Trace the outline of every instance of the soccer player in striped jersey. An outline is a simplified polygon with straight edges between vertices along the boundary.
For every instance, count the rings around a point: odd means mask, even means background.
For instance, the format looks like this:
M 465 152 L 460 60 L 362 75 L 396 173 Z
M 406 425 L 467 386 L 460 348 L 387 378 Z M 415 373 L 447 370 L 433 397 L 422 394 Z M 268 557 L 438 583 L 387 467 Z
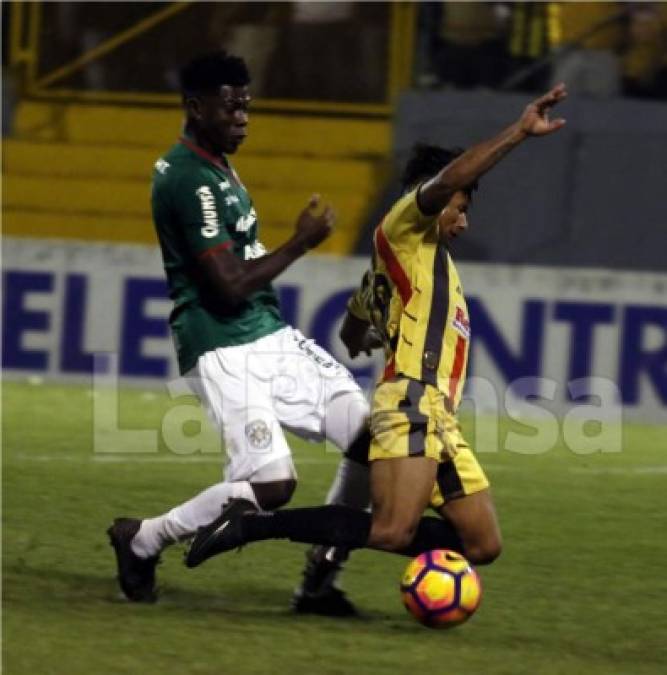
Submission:
M 343 549 L 370 548 L 412 555 L 435 548 L 457 549 L 475 564 L 489 563 L 500 554 L 501 537 L 486 477 L 461 433 L 456 414 L 465 380 L 470 329 L 462 285 L 448 251 L 448 243 L 467 229 L 467 208 L 478 179 L 526 139 L 552 134 L 565 124 L 565 119 L 549 119 L 549 111 L 568 95 L 562 83 L 528 105 L 517 121 L 490 139 L 459 153 L 424 147 L 407 167 L 408 192 L 396 202 L 375 232 L 373 261 L 361 287 L 351 299 L 341 335 L 352 355 L 367 347 L 371 331 L 380 335 L 386 354 L 386 368 L 374 394 L 371 417 L 370 476 L 371 514 L 340 502 L 320 507 L 257 513 L 252 504 L 240 500 L 231 503 L 211 525 L 201 530 L 195 538 L 185 561 L 193 568 L 211 556 L 257 540 L 279 538 Z M 430 504 L 443 518 L 422 517 Z

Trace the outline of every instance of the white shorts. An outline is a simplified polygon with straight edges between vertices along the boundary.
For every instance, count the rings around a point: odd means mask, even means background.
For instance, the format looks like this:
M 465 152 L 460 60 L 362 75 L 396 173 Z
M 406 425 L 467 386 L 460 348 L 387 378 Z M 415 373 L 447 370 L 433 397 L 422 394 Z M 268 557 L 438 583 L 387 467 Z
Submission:
M 325 432 L 326 409 L 335 397 L 353 392 L 363 399 L 363 394 L 347 369 L 313 341 L 304 337 L 298 330 L 288 326 L 249 344 L 215 349 L 200 356 L 194 369 L 186 375 L 188 384 L 199 398 L 213 423 L 222 433 L 228 456 L 225 479 L 230 481 L 247 480 L 261 468 L 277 459 L 290 456 L 291 452 L 283 433 L 283 428 L 310 440 L 323 440 Z M 352 424 L 360 425 L 364 421 L 357 419 Z

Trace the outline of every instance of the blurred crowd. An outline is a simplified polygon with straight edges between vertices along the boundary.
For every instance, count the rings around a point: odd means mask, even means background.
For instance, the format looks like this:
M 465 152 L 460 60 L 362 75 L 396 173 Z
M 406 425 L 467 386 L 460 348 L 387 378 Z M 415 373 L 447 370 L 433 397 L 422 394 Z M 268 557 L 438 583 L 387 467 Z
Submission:
M 419 2 L 417 22 L 415 85 L 425 86 L 483 87 L 512 90 L 540 90 L 555 82 L 566 81 L 572 94 L 602 97 L 623 95 L 667 100 L 667 2 Z M 382 100 L 389 55 L 387 50 L 389 18 L 388 3 L 302 1 L 285 3 L 251 3 L 244 6 L 229 2 L 217 6 L 215 19 L 210 23 L 211 40 L 246 55 L 255 75 L 255 89 L 267 97 L 330 100 Z
M 174 92 L 178 87 L 178 67 L 192 56 L 193 44 L 200 52 L 222 47 L 246 57 L 253 75 L 253 95 L 258 98 L 379 103 L 386 100 L 388 76 L 396 66 L 391 53 L 393 5 L 387 2 L 318 2 L 299 0 L 292 2 L 242 2 L 188 3 L 184 10 L 110 49 L 59 79 L 56 86 L 93 91 Z M 667 99 L 667 2 L 420 2 L 413 5 L 417 14 L 413 84 L 420 87 L 488 88 L 510 90 L 541 90 L 555 81 L 566 81 L 573 94 L 603 97 L 623 95 L 652 99 Z M 46 73 L 74 61 L 164 10 L 163 3 L 141 2 L 42 2 L 39 36 L 39 69 Z M 12 70 L 7 67 L 10 10 L 18 3 L 2 3 L 3 33 L 3 94 L 11 101 Z
M 623 95 L 653 99 L 667 99 L 667 2 L 491 2 L 487 3 L 429 2 L 420 5 L 417 84 L 421 86 L 453 86 L 459 88 L 486 87 L 496 89 L 539 90 L 555 82 L 566 81 L 571 93 L 600 97 Z

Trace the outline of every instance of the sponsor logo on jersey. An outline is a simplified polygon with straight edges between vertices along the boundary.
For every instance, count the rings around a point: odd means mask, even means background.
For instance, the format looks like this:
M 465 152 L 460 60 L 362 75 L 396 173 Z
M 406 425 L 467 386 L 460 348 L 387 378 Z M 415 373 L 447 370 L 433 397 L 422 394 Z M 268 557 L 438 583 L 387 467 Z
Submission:
M 254 448 L 260 450 L 265 449 L 270 445 L 272 438 L 272 434 L 267 423 L 263 420 L 258 419 L 247 423 L 245 427 L 245 435 L 250 445 Z
M 161 158 L 160 158 L 155 162 L 154 166 L 155 170 L 162 174 L 165 174 L 167 169 L 171 166 L 168 162 Z
M 196 194 L 199 198 L 201 203 L 203 219 L 205 224 L 201 231 L 202 235 L 207 238 L 211 238 L 217 236 L 219 232 L 219 226 L 218 217 L 215 204 L 215 199 L 209 186 L 203 185 L 196 190 Z
M 231 172 L 235 180 L 238 184 L 244 191 L 246 191 L 245 186 L 244 186 L 235 170 L 231 167 Z
M 251 244 L 246 245 L 244 248 L 244 259 L 247 260 L 255 259 L 266 255 L 267 251 L 263 244 L 258 241 L 256 241 Z
M 223 190 L 223 192 L 231 188 L 230 182 L 225 179 L 219 183 L 219 187 L 222 192 Z
M 454 327 L 466 340 L 470 340 L 470 323 L 465 311 L 462 307 L 457 306 L 454 318 L 452 322 Z
M 237 221 L 235 226 L 236 232 L 247 232 L 257 221 L 255 208 L 251 208 L 248 214 L 240 216 Z
M 226 197 L 225 198 L 225 205 L 230 206 L 236 203 L 239 203 L 239 198 L 235 195 L 230 195 Z

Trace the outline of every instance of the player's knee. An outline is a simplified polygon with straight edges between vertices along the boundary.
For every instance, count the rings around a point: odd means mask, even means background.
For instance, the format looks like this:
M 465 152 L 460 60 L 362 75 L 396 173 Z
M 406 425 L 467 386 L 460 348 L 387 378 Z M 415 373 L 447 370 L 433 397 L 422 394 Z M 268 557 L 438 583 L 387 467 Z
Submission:
M 287 504 L 290 500 L 296 488 L 297 482 L 294 478 L 262 483 L 253 483 L 252 487 L 261 510 L 273 510 L 281 507 Z
M 466 545 L 465 550 L 466 556 L 470 562 L 476 565 L 488 565 L 495 561 L 500 555 L 502 551 L 502 542 L 500 536 L 490 536 L 471 545 Z
M 414 538 L 415 532 L 415 528 L 399 524 L 387 524 L 389 525 L 372 528 L 371 540 L 374 547 L 389 551 L 399 551 L 408 547 Z

